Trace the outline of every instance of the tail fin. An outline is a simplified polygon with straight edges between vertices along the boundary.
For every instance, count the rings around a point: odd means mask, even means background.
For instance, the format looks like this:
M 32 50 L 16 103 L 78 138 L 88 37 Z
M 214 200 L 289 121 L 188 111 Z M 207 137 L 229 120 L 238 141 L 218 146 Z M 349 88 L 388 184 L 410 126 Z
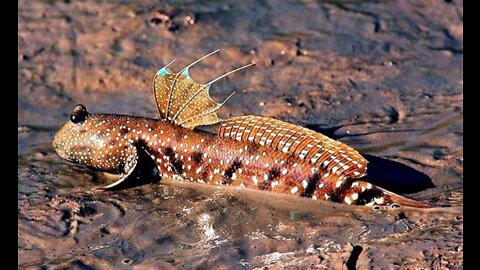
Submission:
M 416 200 L 396 194 L 379 187 L 375 187 L 382 191 L 386 204 L 397 204 L 401 206 L 406 206 L 420 208 L 429 208 L 433 207 L 433 205 L 429 203 L 421 201 Z
M 364 181 L 354 181 L 348 189 L 343 189 L 342 195 L 343 199 L 347 204 L 351 204 L 371 206 L 377 205 L 378 206 L 388 206 L 392 207 L 406 206 L 420 208 L 430 208 L 434 206 L 425 202 L 419 201 L 399 195 Z

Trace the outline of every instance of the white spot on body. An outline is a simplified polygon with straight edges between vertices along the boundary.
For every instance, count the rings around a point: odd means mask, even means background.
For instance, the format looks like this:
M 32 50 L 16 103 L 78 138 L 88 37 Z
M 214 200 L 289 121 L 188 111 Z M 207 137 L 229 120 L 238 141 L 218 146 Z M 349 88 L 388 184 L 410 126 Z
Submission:
M 304 188 L 305 189 L 306 189 L 308 185 L 308 181 L 304 180 L 303 179 L 302 184 Z
M 347 195 L 344 199 L 345 203 L 347 203 L 349 205 L 352 203 L 351 198 L 348 196 Z
M 374 202 L 377 204 L 384 204 L 384 198 L 382 197 L 378 197 L 380 198 L 374 198 Z

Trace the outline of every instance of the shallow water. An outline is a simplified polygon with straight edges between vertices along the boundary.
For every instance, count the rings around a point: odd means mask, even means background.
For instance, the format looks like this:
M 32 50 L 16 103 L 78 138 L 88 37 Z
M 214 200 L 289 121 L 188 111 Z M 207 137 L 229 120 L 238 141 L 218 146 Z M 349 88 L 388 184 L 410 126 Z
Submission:
M 152 0 L 123 4 L 65 1 L 19 2 L 18 141 L 18 261 L 20 268 L 118 269 L 123 268 L 152 269 L 203 268 L 207 269 L 302 268 L 328 269 L 463 268 L 463 2 L 374 1 L 361 3 L 354 1 L 296 1 L 171 1 L 169 6 Z M 240 190 L 175 183 L 164 179 L 159 183 L 146 183 L 133 179 L 133 187 L 104 193 L 89 191 L 113 179 L 67 162 L 56 155 L 50 145 L 54 133 L 67 118 L 76 103 L 84 103 L 91 112 L 117 113 L 156 117 L 155 105 L 149 88 L 152 76 L 163 65 L 176 58 L 173 70 L 179 70 L 197 58 L 218 48 L 220 53 L 204 60 L 190 71 L 194 79 L 204 82 L 251 61 L 257 61 L 256 66 L 217 82 L 211 89 L 213 98 L 221 100 L 234 91 L 238 92 L 220 111 L 221 116 L 253 114 L 270 116 L 305 126 L 347 143 L 360 150 L 370 162 L 367 180 L 397 192 L 435 203 L 438 207 L 428 210 L 377 210 Z

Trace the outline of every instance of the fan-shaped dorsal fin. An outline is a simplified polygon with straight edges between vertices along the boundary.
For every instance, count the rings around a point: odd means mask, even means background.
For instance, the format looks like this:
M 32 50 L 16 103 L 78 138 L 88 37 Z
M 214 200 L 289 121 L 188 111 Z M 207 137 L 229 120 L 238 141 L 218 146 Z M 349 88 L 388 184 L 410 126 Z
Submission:
M 249 64 L 224 74 L 205 84 L 198 83 L 192 79 L 189 73 L 189 68 L 205 58 L 219 51 L 219 49 L 200 58 L 177 73 L 171 73 L 167 68 L 173 61 L 168 64 L 156 73 L 153 80 L 153 90 L 157 106 L 161 119 L 186 128 L 193 128 L 200 125 L 207 125 L 214 124 L 221 121 L 217 114 L 217 112 L 221 107 L 233 94 L 233 92 L 223 103 L 218 103 L 211 98 L 209 94 L 209 89 L 212 84 L 218 80 L 230 74 L 250 66 L 254 64 Z
M 241 116 L 228 119 L 221 124 L 218 132 L 219 136 L 236 140 L 257 143 L 261 145 L 265 145 L 282 152 L 289 153 L 302 159 L 308 160 L 312 163 L 321 166 L 334 173 L 352 178 L 358 178 L 366 174 L 366 166 L 368 161 L 360 155 L 358 151 L 347 145 L 339 141 L 334 140 L 320 133 L 292 124 L 271 118 L 256 116 Z

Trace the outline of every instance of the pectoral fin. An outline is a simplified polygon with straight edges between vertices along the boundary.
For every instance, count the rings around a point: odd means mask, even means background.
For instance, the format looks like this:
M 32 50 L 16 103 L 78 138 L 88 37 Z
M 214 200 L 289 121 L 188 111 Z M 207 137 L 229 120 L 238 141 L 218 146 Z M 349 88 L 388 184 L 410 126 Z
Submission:
M 93 189 L 96 190 L 107 190 L 117 186 L 126 180 L 132 173 L 135 169 L 138 163 L 138 152 L 136 147 L 132 145 L 132 146 L 128 148 L 125 152 L 126 152 L 126 159 L 125 164 L 118 180 L 113 183 L 110 184 L 103 187 Z

